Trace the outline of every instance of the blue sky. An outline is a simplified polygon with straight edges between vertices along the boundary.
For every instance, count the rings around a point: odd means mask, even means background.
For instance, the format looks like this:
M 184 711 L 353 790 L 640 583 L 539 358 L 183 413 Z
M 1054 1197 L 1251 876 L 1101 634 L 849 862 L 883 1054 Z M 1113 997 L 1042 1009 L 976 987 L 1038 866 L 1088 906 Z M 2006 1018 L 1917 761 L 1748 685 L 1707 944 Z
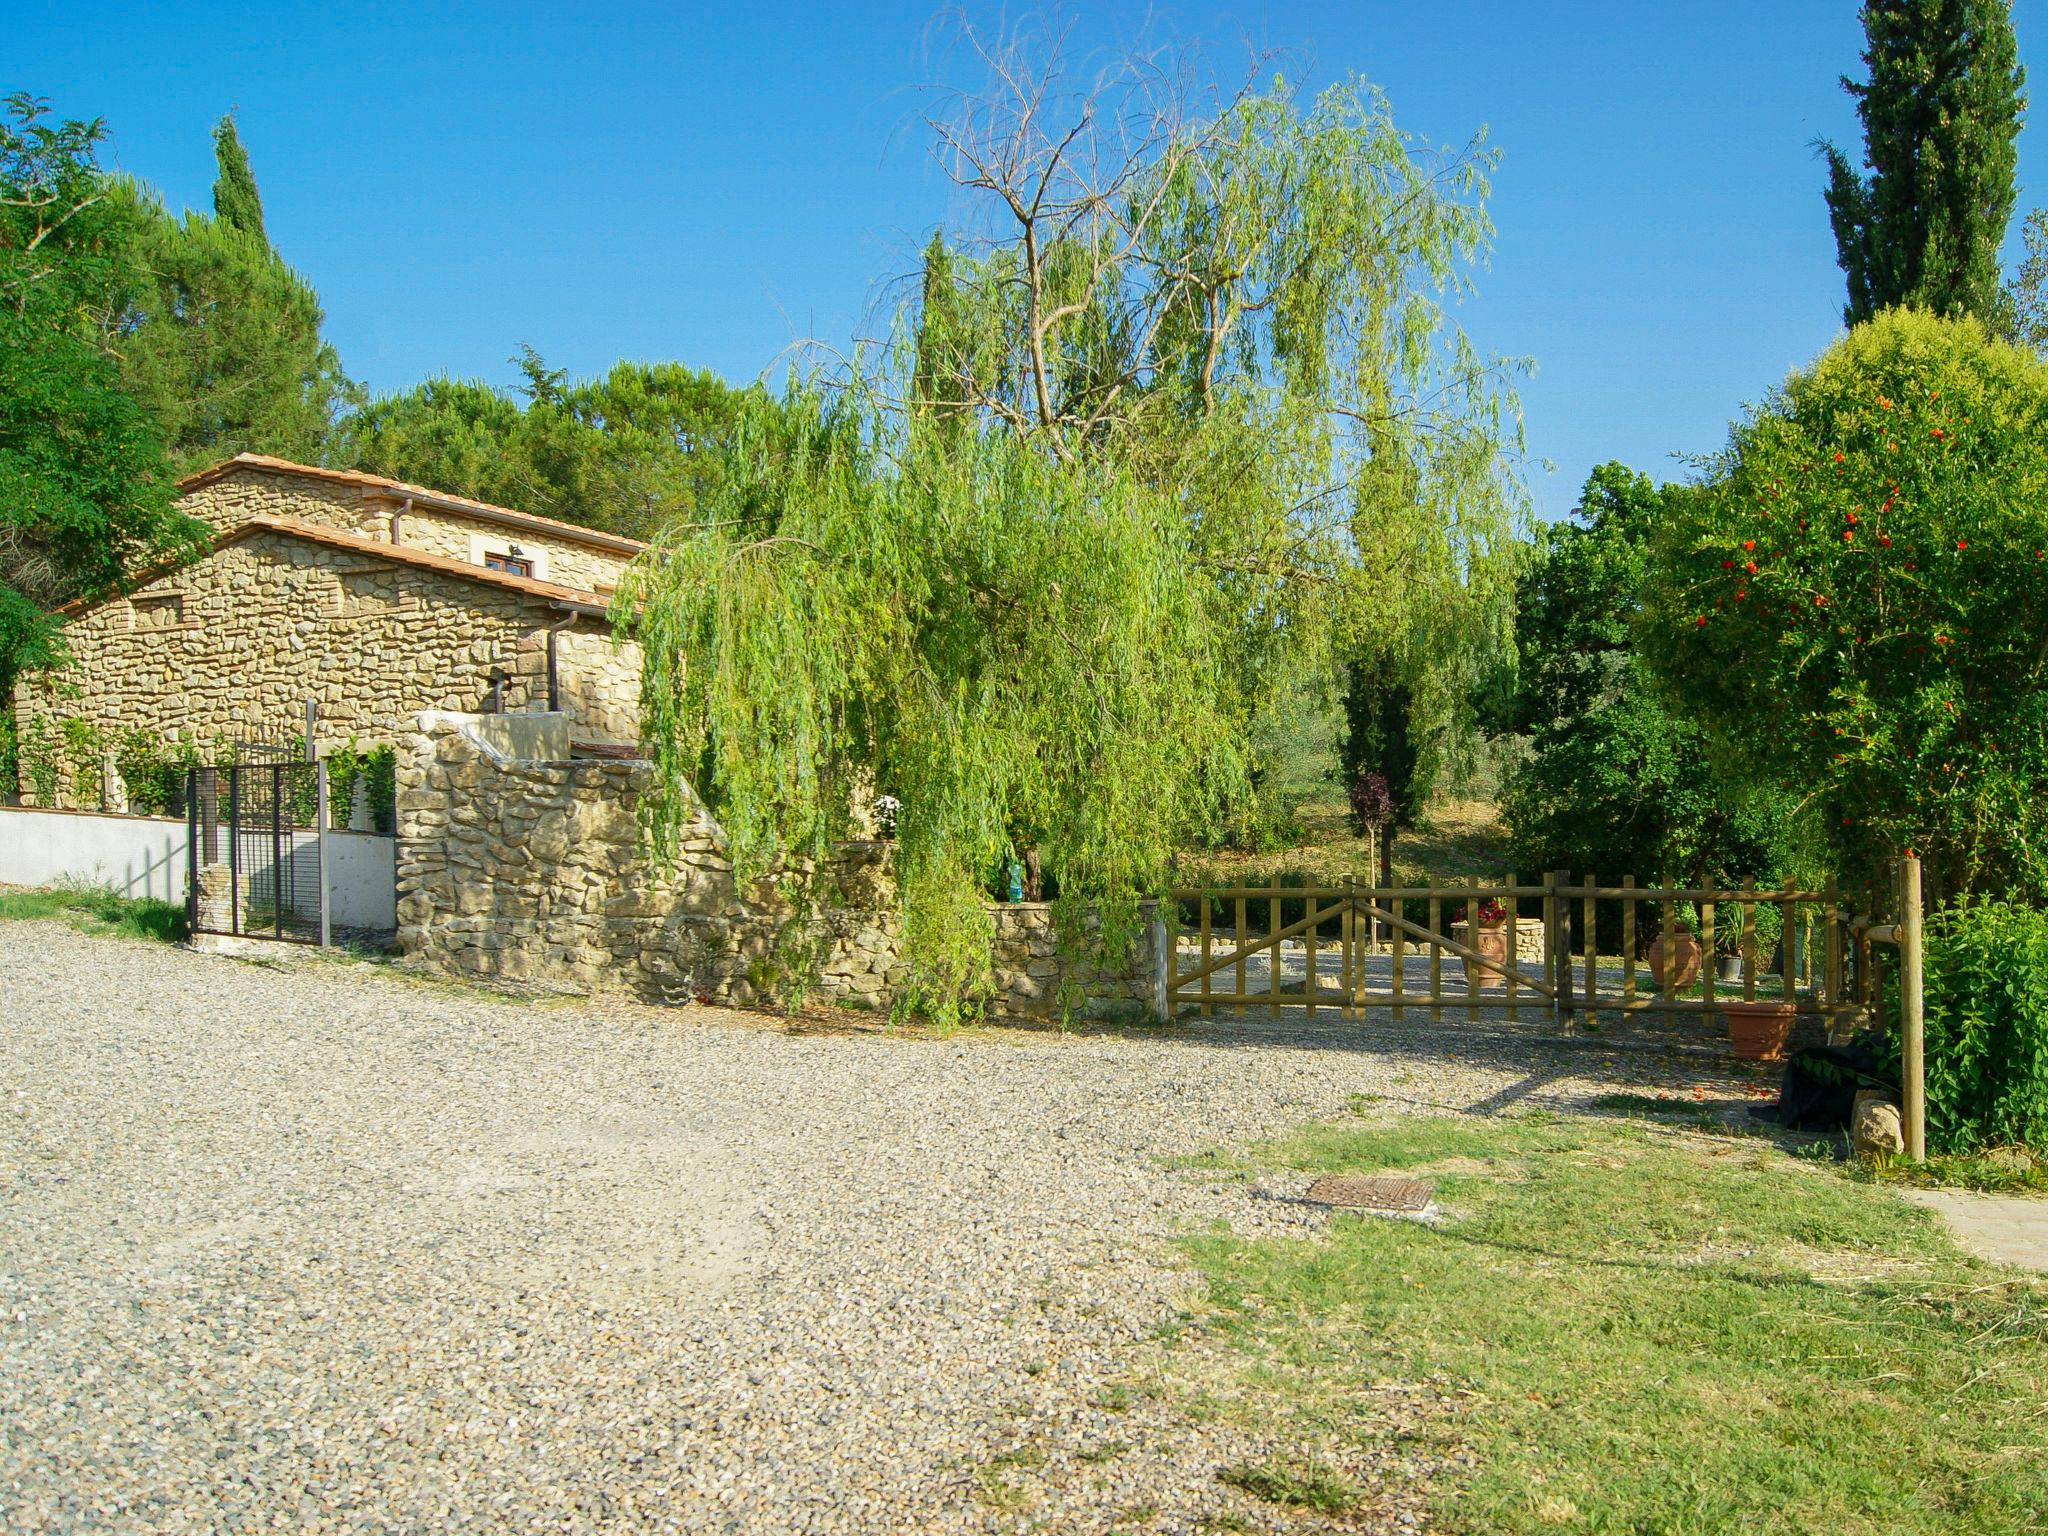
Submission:
M 31 89 L 69 115 L 105 117 L 115 160 L 181 204 L 208 205 L 211 123 L 234 108 L 263 190 L 272 239 L 320 290 L 346 368 L 381 392 L 442 372 L 511 383 L 521 342 L 578 375 L 626 358 L 676 358 L 744 381 L 802 336 L 844 340 L 949 207 L 916 120 L 925 87 L 946 74 L 928 43 L 933 2 L 565 7 L 507 5 L 96 5 L 9 0 L 4 89 Z M 1482 350 L 1534 359 L 1523 395 L 1540 509 L 1567 511 L 1589 466 L 1613 456 L 1666 477 L 1682 472 L 1672 456 L 1718 447 L 1729 419 L 1837 333 L 1841 298 L 1812 140 L 1859 141 L 1838 74 L 1859 69 L 1856 7 L 1850 0 L 1641 4 L 1331 2 L 1281 5 L 1067 5 L 1064 13 L 1084 49 L 1147 33 L 1200 45 L 1226 74 L 1241 68 L 1248 43 L 1289 51 L 1289 71 L 1312 85 L 1355 71 L 1384 86 L 1404 127 L 1437 141 L 1462 141 L 1483 125 L 1505 156 L 1494 186 L 1498 249 L 1459 317 Z M 2022 134 L 2020 211 L 2048 200 L 2048 159 Z M 2015 13 L 2025 60 L 2048 25 L 2048 0 L 2022 0 Z

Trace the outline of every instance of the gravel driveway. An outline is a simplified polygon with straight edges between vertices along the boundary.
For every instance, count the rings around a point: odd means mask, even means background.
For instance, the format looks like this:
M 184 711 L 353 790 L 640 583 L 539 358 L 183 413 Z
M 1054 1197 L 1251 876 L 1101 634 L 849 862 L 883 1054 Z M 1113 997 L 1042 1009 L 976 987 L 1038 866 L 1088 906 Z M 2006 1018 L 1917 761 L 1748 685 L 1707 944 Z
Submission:
M 1162 1358 L 1197 1371 L 1205 1344 L 1153 1342 L 1188 1283 L 1165 1239 L 1195 1223 L 1314 1230 L 1322 1217 L 1265 1191 L 1169 1171 L 1165 1158 L 1342 1111 L 1353 1093 L 1385 1094 L 1392 1110 L 1573 1102 L 1622 1080 L 1695 1081 L 1698 1065 L 1447 1030 L 1435 1039 L 1325 1021 L 1210 1025 L 1153 1037 L 984 1031 L 946 1039 L 788 1034 L 775 1021 L 713 1011 L 511 1001 L 431 986 L 361 965 L 264 966 L 22 922 L 0 932 L 0 1530 L 1179 1531 L 1268 1528 L 1279 1514 L 1216 1482 L 1217 1468 L 1266 1453 L 1252 1429 L 1185 1418 L 1176 1392 L 1145 1390 Z M 1375 1522 L 1402 1529 L 1425 1472 L 1393 1438 L 1346 1463 L 1376 1490 Z

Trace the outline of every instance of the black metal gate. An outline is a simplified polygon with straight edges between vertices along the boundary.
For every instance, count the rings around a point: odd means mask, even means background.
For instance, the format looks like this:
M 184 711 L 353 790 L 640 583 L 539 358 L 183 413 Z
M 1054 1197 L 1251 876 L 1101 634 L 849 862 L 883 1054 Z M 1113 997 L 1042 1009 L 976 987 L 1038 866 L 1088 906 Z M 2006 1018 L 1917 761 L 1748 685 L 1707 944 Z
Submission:
M 324 874 L 318 824 L 318 764 L 295 761 L 238 762 L 231 766 L 193 768 L 188 775 L 187 802 L 189 859 L 187 899 L 191 931 L 320 943 Z

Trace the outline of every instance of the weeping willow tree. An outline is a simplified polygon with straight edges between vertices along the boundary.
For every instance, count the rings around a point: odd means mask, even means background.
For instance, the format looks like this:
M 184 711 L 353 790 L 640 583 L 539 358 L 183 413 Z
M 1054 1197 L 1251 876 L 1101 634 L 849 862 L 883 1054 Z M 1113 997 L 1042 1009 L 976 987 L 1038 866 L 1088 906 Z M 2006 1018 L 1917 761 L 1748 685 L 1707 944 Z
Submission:
M 619 614 L 645 646 L 644 729 L 659 772 L 653 831 L 664 842 L 702 802 L 719 819 L 743 868 L 822 851 L 866 787 L 896 795 L 906 942 L 919 1005 L 944 1011 L 971 994 L 986 953 L 985 881 L 1001 859 L 1033 851 L 1056 874 L 1061 898 L 1124 914 L 1165 880 L 1176 851 L 1243 811 L 1257 778 L 1261 718 L 1363 635 L 1418 657 L 1418 672 L 1455 677 L 1504 641 L 1515 537 L 1525 512 L 1514 471 L 1520 431 L 1505 365 L 1479 355 L 1448 316 L 1492 240 L 1484 203 L 1494 158 L 1480 141 L 1443 153 L 1402 135 L 1379 93 L 1350 81 L 1305 102 L 1284 81 L 1223 96 L 1149 57 L 1069 87 L 1059 51 L 1022 32 L 993 45 L 967 35 L 993 86 L 946 98 L 930 120 L 939 161 L 960 189 L 968 217 L 935 236 L 883 342 L 797 380 L 783 403 L 733 433 L 730 496 L 666 530 L 620 589 Z

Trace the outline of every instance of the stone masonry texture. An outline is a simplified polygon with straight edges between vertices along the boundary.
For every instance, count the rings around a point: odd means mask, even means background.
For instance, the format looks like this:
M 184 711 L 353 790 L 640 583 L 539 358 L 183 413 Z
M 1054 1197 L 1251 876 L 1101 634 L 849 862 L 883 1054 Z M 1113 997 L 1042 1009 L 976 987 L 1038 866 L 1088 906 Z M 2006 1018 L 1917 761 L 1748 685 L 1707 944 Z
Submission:
M 18 679 L 13 705 L 26 738 L 69 717 L 90 724 L 110 746 L 131 729 L 207 748 L 220 738 L 297 730 L 308 698 L 317 702 L 322 737 L 372 744 L 397 741 L 424 710 L 483 709 L 495 675 L 504 675 L 503 708 L 514 711 L 547 708 L 547 633 L 566 619 L 546 597 L 315 542 L 282 530 L 263 530 L 69 619 L 63 629 L 72 664 Z M 631 642 L 615 643 L 603 618 L 577 616 L 556 634 L 559 699 L 578 740 L 629 744 L 638 736 L 639 651 Z M 238 472 L 187 494 L 190 508 L 226 529 L 262 512 L 364 532 L 349 522 L 346 489 L 309 478 Z M 55 803 L 72 809 L 119 805 L 120 786 L 64 763 Z M 36 799 L 25 759 L 18 786 L 29 801 Z
M 651 770 L 643 761 L 501 761 L 451 720 L 429 718 L 401 746 L 398 774 L 398 944 L 410 963 L 457 977 L 585 992 L 622 992 L 652 1001 L 745 1004 L 774 1001 L 794 973 L 814 967 L 817 997 L 885 1009 L 905 976 L 886 843 L 842 844 L 822 878 L 822 900 L 811 916 L 799 917 L 773 878 L 742 886 L 713 823 L 701 817 L 682 839 L 672 867 L 653 860 L 638 815 Z M 1150 1004 L 1154 940 L 1147 926 L 1122 963 L 1103 966 L 1063 958 L 1051 911 L 1043 906 L 996 906 L 990 978 L 999 1012 L 1044 1014 L 1067 1008 L 1141 1012 Z

